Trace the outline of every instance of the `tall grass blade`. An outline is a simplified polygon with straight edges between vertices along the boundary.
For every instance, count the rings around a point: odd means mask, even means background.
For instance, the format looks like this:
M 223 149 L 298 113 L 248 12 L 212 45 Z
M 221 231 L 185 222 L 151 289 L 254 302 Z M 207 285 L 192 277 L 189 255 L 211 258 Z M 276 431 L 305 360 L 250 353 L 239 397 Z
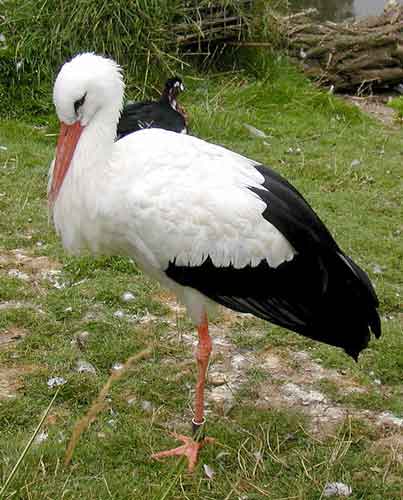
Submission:
M 58 387 L 52 399 L 44 413 L 34 432 L 30 438 L 21 454 L 12 470 L 7 478 L 0 491 L 0 499 L 4 498 L 4 494 L 5 494 L 8 487 L 21 464 L 32 445 L 32 444 L 41 428 L 57 396 L 60 391 L 61 387 Z

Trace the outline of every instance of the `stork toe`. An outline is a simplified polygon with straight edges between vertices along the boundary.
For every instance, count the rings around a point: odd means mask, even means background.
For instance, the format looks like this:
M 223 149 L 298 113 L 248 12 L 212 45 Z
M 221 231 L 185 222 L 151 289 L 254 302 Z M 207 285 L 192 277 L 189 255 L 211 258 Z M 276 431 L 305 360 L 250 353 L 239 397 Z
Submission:
M 176 448 L 155 453 L 150 456 L 154 459 L 159 460 L 166 457 L 173 456 L 184 456 L 188 461 L 188 472 L 193 472 L 197 464 L 199 452 L 204 445 L 210 443 L 214 442 L 214 439 L 207 437 L 199 441 L 196 441 L 191 437 L 175 433 L 170 433 L 174 438 L 180 441 L 184 444 Z

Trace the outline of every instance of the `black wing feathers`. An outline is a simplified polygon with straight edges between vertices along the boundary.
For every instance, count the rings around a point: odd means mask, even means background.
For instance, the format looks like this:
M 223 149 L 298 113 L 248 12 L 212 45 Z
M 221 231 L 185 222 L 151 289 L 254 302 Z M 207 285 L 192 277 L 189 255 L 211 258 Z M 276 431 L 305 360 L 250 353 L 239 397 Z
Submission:
M 287 181 L 276 172 L 263 166 L 258 165 L 256 169 L 264 176 L 265 180 L 261 187 L 266 189 L 249 188 L 254 192 L 266 203 L 267 207 L 262 216 L 272 223 L 282 233 L 295 248 L 316 248 L 318 247 L 332 251 L 338 251 L 338 246 L 329 231 L 307 202 L 297 190 Z
M 267 207 L 262 216 L 277 228 L 293 246 L 297 253 L 291 261 L 282 263 L 275 270 L 264 260 L 254 267 L 250 265 L 240 269 L 215 266 L 209 257 L 199 266 L 177 266 L 173 260 L 165 271 L 169 277 L 182 285 L 194 288 L 215 301 L 234 310 L 251 313 L 259 317 L 314 339 L 340 347 L 356 359 L 360 351 L 367 346 L 370 336 L 369 327 L 378 338 L 381 332 L 379 316 L 377 312 L 378 300 L 368 277 L 363 270 L 342 252 L 326 227 L 298 191 L 277 173 L 258 165 L 257 170 L 265 177 L 261 188 L 249 188 L 265 202 Z
M 117 140 L 129 134 L 144 128 L 160 128 L 180 133 L 186 128 L 185 120 L 182 115 L 173 109 L 169 103 L 157 102 L 147 102 L 133 103 L 124 107 L 117 128 Z
M 301 262 L 302 258 L 298 256 L 290 262 L 284 263 L 275 269 L 271 268 L 266 261 L 262 261 L 258 266 L 254 267 L 249 265 L 237 270 L 232 266 L 216 268 L 209 257 L 201 266 L 177 266 L 174 262 L 170 263 L 166 271 L 167 275 L 182 285 L 194 288 L 221 304 L 241 312 L 250 312 L 259 317 L 293 330 L 304 332 L 312 319 L 312 312 L 315 302 L 320 298 L 322 273 L 320 267 L 307 261 Z M 310 287 L 310 293 L 306 293 L 306 282 Z M 316 276 L 312 276 L 312 269 L 318 270 Z

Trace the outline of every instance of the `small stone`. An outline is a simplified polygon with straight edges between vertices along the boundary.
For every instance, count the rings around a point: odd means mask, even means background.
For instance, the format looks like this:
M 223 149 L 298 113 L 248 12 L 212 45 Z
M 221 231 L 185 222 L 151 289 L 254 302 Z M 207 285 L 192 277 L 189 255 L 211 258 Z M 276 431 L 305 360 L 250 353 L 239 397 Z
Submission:
M 125 316 L 125 312 L 121 310 L 118 310 L 114 312 L 113 316 L 119 319 L 123 319 Z
M 209 465 L 205 464 L 203 464 L 203 468 L 206 476 L 211 480 L 212 480 L 215 474 L 215 472 Z
M 60 443 L 62 443 L 66 441 L 66 437 L 63 432 L 60 431 L 58 434 L 57 442 Z
M 226 378 L 224 374 L 217 372 L 213 372 L 209 374 L 209 383 L 215 386 L 220 386 L 225 384 L 226 382 Z
M 83 331 L 76 334 L 74 342 L 80 347 L 78 348 L 84 348 L 85 346 L 88 342 L 90 335 L 91 334 L 87 331 Z
M 323 394 L 318 391 L 311 389 L 306 389 L 295 384 L 291 382 L 284 384 L 283 388 L 285 392 L 287 399 L 294 401 L 298 401 L 301 405 L 308 406 L 313 404 L 326 403 L 326 398 Z
M 134 300 L 135 299 L 135 295 L 131 292 L 129 291 L 122 293 L 121 300 L 124 302 L 129 302 Z
M 300 155 L 302 153 L 302 149 L 299 147 L 294 147 L 296 148 L 290 147 L 289 147 L 286 152 L 286 154 L 293 155 Z
M 129 406 L 132 406 L 136 401 L 136 397 L 131 397 L 127 399 L 127 402 Z
M 64 312 L 69 313 L 73 311 L 73 308 L 70 306 L 66 308 L 65 307 Z
M 52 388 L 66 384 L 67 380 L 62 377 L 61 377 L 55 376 L 57 377 L 52 377 L 48 379 L 47 384 L 49 388 Z
M 357 159 L 353 159 L 355 160 L 352 160 L 351 165 L 350 163 L 351 168 L 357 168 L 361 165 L 361 161 Z
M 385 411 L 378 416 L 378 424 L 383 425 L 391 425 L 399 427 L 403 427 L 403 418 L 398 417 L 392 414 L 391 412 Z
M 236 370 L 239 370 L 246 367 L 248 364 L 248 359 L 244 356 L 241 354 L 235 354 L 232 359 L 231 362 L 232 367 Z
M 96 370 L 94 366 L 92 364 L 85 360 L 78 360 L 76 364 L 76 371 L 80 373 L 89 373 L 94 375 L 96 374 Z
M 154 405 L 149 401 L 145 400 L 141 402 L 141 406 L 142 410 L 146 412 L 147 413 L 153 413 L 154 409 Z
M 383 271 L 380 265 L 378 264 L 374 264 L 373 267 L 373 273 L 376 274 L 383 274 Z
M 88 311 L 84 316 L 83 320 L 86 321 L 92 321 L 98 319 L 99 315 L 100 314 L 96 312 L 98 311 L 92 310 L 94 311 Z
M 8 272 L 8 276 L 19 279 L 23 281 L 28 281 L 30 280 L 30 276 L 27 274 L 18 270 L 19 269 L 10 269 Z
M 36 435 L 35 440 L 35 444 L 40 444 L 47 440 L 48 438 L 48 432 L 44 430 L 42 430 Z
M 116 363 L 112 366 L 112 371 L 118 371 L 123 369 L 124 365 L 122 363 L 118 362 Z
M 249 131 L 251 135 L 256 137 L 263 138 L 267 138 L 267 134 L 261 130 L 260 130 L 253 126 L 246 123 L 243 123 L 244 127 Z
M 0 150 L 3 151 L 7 151 L 8 149 L 8 147 L 3 145 L 0 145 Z
M 343 483 L 339 482 L 336 482 L 332 483 L 327 483 L 323 491 L 323 496 L 327 497 L 334 496 L 340 496 L 347 497 L 351 495 L 352 493 L 352 488 L 349 486 Z
M 370 470 L 373 472 L 378 473 L 376 474 L 383 472 L 383 469 L 379 467 L 375 466 L 371 467 L 370 466 Z M 355 474 L 354 477 L 356 477 Z M 367 476 L 362 476 L 365 477 Z
M 402 83 L 398 83 L 400 84 L 397 84 L 394 88 L 398 93 L 403 94 L 403 85 Z
M 66 283 L 64 283 L 60 281 L 59 280 L 61 274 L 60 270 L 54 270 L 50 269 L 52 270 L 47 270 L 46 272 L 42 273 L 43 278 L 48 280 L 53 286 L 54 288 L 59 289 L 63 289 L 66 287 Z M 71 310 L 72 312 L 72 307 Z

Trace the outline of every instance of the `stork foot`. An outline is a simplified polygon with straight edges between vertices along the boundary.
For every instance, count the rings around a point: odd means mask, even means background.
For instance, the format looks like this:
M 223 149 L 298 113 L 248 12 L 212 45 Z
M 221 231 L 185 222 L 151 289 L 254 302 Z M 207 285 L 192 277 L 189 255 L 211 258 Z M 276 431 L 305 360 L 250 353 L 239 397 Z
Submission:
M 152 455 L 152 458 L 158 460 L 165 457 L 174 456 L 185 456 L 188 461 L 188 472 L 193 472 L 197 463 L 198 457 L 199 452 L 204 445 L 214 442 L 213 438 L 206 437 L 199 441 L 195 441 L 193 438 L 183 435 L 174 433 L 170 433 L 174 438 L 180 441 L 184 444 L 176 448 L 169 450 L 159 452 Z

